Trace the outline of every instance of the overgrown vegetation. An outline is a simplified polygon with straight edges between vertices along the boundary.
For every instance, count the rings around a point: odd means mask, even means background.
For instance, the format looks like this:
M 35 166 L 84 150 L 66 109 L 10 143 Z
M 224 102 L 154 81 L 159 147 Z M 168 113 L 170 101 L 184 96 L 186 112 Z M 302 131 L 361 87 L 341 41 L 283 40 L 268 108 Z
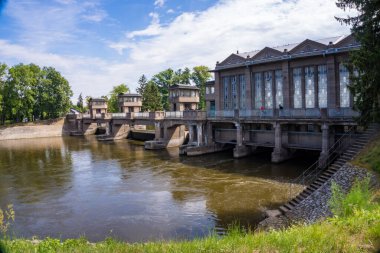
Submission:
M 39 252 L 43 253 L 54 252 L 192 252 L 300 252 L 376 252 L 380 247 L 380 205 L 373 196 L 379 196 L 369 191 L 368 180 L 357 183 L 347 195 L 343 195 L 341 191 L 336 186 L 331 203 L 335 217 L 312 225 L 296 225 L 284 230 L 265 232 L 245 232 L 235 227 L 230 229 L 225 237 L 213 234 L 205 238 L 196 239 L 191 241 L 178 241 L 139 243 L 130 244 L 110 239 L 97 243 L 90 243 L 84 238 L 61 241 L 57 239 L 48 238 L 40 242 L 21 239 L 11 240 L 7 239 L 0 241 L 0 249 L 3 253 L 14 252 Z
M 357 166 L 369 169 L 376 172 L 380 174 L 380 136 L 379 136 L 371 142 L 365 149 L 361 151 L 360 155 L 353 161 L 353 164 L 357 165 Z
M 15 213 L 13 209 L 13 205 L 11 204 L 10 204 L 5 208 L 7 209 L 3 210 L 0 207 L 0 233 L 5 237 L 12 222 L 14 222 L 15 218 Z

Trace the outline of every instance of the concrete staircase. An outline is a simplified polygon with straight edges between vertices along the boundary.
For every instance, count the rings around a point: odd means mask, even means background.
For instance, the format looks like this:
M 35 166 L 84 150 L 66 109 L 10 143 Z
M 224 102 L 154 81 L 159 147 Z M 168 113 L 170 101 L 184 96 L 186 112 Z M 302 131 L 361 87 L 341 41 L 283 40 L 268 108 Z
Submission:
M 279 210 L 284 214 L 292 209 L 318 189 L 330 179 L 345 163 L 351 160 L 362 150 L 365 145 L 377 135 L 380 133 L 380 125 L 378 124 L 372 123 L 359 137 L 355 138 L 354 143 L 347 148 L 341 155 L 339 155 L 335 161 L 309 185 L 300 193 L 294 198 L 286 204 L 280 206 Z

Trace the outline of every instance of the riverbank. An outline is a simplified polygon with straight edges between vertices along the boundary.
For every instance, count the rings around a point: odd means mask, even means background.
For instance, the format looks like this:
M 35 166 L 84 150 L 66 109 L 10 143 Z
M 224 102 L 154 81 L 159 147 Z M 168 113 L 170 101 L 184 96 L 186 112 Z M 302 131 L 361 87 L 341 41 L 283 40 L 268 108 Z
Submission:
M 66 135 L 70 134 L 65 123 L 65 118 L 59 118 L 59 119 L 40 121 L 41 122 L 21 123 L 13 125 L 5 126 L 0 127 L 0 141 L 5 140 L 10 140 L 25 139 L 36 138 L 57 137 Z

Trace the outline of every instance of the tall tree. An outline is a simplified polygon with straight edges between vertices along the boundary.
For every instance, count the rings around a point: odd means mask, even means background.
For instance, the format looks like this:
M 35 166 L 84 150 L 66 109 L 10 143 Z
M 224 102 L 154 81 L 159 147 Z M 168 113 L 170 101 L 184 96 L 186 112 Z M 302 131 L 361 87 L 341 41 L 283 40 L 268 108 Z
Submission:
M 4 109 L 4 103 L 3 99 L 4 89 L 6 78 L 8 67 L 6 64 L 0 64 L 0 123 L 3 124 L 4 124 L 5 118 Z
M 193 72 L 191 75 L 191 79 L 196 85 L 200 90 L 200 102 L 199 107 L 202 111 L 203 110 L 206 108 L 205 101 L 205 85 L 208 80 L 212 77 L 208 67 L 206 66 L 197 66 L 193 68 Z
M 118 104 L 118 96 L 119 94 L 129 92 L 129 88 L 125 84 L 121 84 L 117 86 L 114 86 L 111 92 L 110 91 L 110 96 L 107 102 L 108 106 L 108 111 L 114 113 L 118 112 L 119 107 Z
M 351 30 L 356 39 L 361 45 L 360 49 L 352 52 L 350 55 L 350 59 L 348 67 L 352 73 L 357 71 L 359 75 L 352 75 L 350 88 L 355 98 L 355 107 L 364 114 L 370 112 L 377 112 L 372 116 L 376 116 L 378 121 L 380 118 L 380 70 L 380 4 L 379 0 L 337 0 L 337 6 L 345 10 L 349 9 L 353 9 L 357 10 L 356 15 L 343 18 L 336 18 L 340 22 L 351 26 Z
M 83 113 L 84 111 L 84 106 L 82 94 L 81 92 L 78 98 L 77 105 L 78 110 Z
M 161 97 L 161 95 L 158 87 L 154 82 L 150 81 L 151 82 L 148 82 L 143 93 L 142 102 L 142 110 L 145 111 L 159 111 L 163 109 Z
M 47 99 L 44 100 L 44 112 L 48 118 L 56 118 L 65 115 L 69 111 L 71 103 L 70 98 L 73 94 L 70 86 L 67 80 L 57 71 L 52 67 L 44 67 L 43 70 L 47 81 L 45 82 L 44 89 Z
M 169 110 L 169 103 L 168 99 L 169 93 L 169 87 L 174 84 L 176 80 L 175 76 L 175 72 L 171 69 L 169 67 L 169 69 L 162 71 L 155 75 L 153 77 L 151 81 L 156 84 L 161 94 L 162 103 L 163 109 L 168 110 Z
M 144 74 L 139 78 L 138 83 L 138 88 L 136 88 L 136 92 L 139 94 L 143 96 L 143 93 L 145 89 L 148 82 L 148 81 L 145 75 Z

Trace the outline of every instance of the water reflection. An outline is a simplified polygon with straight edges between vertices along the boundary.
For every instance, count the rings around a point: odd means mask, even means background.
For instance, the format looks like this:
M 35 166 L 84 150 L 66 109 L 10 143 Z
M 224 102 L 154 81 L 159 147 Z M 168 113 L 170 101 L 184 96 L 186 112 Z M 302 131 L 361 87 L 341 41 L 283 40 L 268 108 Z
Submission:
M 0 206 L 14 202 L 17 217 L 15 227 L 16 233 L 21 236 L 51 236 L 65 238 L 83 235 L 94 241 L 101 240 L 110 235 L 126 241 L 138 241 L 180 238 L 191 238 L 204 235 L 213 229 L 222 230 L 234 221 L 253 226 L 261 218 L 262 209 L 275 207 L 287 200 L 283 192 L 287 189 L 286 181 L 297 176 L 312 160 L 296 160 L 278 165 L 271 164 L 268 154 L 236 160 L 228 152 L 198 157 L 178 157 L 178 148 L 158 151 L 145 151 L 142 145 L 125 140 L 103 143 L 91 138 L 60 138 L 14 141 L 5 141 L 0 143 Z

